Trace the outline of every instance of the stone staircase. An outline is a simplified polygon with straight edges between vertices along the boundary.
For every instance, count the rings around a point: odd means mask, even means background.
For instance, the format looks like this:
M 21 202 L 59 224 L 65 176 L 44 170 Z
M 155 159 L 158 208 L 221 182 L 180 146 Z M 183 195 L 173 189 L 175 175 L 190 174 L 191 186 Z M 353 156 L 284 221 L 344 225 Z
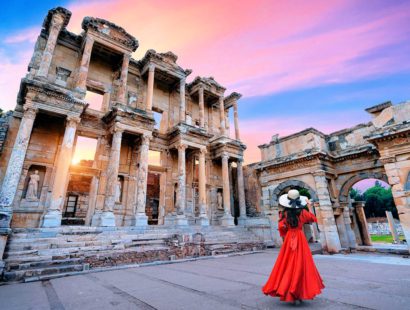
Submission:
M 64 226 L 59 228 L 15 229 L 9 238 L 3 258 L 5 262 L 5 268 L 2 280 L 6 282 L 43 280 L 67 275 L 80 273 L 86 270 L 124 265 L 163 261 L 204 256 L 226 254 L 238 252 L 259 250 L 264 247 L 263 242 L 253 233 L 242 227 L 225 228 L 212 226 L 208 227 L 193 226 L 179 229 L 163 226 L 149 227 L 143 230 L 132 227 L 107 228 L 99 227 Z

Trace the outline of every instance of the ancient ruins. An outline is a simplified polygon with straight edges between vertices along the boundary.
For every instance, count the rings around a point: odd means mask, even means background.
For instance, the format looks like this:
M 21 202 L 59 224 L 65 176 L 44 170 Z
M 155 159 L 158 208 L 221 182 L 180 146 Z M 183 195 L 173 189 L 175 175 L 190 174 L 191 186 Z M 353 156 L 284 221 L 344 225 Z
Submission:
M 100 18 L 88 17 L 83 18 L 81 34 L 70 33 L 66 28 L 72 13 L 64 8 L 59 7 L 48 11 L 26 75 L 22 80 L 15 110 L 0 118 L 0 273 L 5 281 L 29 281 L 101 267 L 254 250 L 271 245 L 280 246 L 282 241 L 277 232 L 278 196 L 290 188 L 307 189 L 315 202 L 313 210 L 319 218 L 320 235 L 314 225 L 306 227 L 306 236 L 312 241 L 319 241 L 325 251 L 334 252 L 370 243 L 366 229 L 363 203 L 349 200 L 349 189 L 359 180 L 371 177 L 384 180 L 391 185 L 405 235 L 410 241 L 410 102 L 394 105 L 388 102 L 366 110 L 373 116 L 372 122 L 327 135 L 312 128 L 287 137 L 274 136 L 269 143 L 261 146 L 262 161 L 243 168 L 243 156 L 246 146 L 241 142 L 238 119 L 238 93 L 225 94 L 226 89 L 210 77 L 195 77 L 191 83 L 185 82 L 192 70 L 181 68 L 177 63 L 177 56 L 171 52 L 161 53 L 149 49 L 141 60 L 132 59 L 131 55 L 138 47 L 138 41 L 121 27 Z M 95 142 L 96 148 L 93 159 L 73 163 L 73 157 L 82 138 Z M 234 123 L 230 134 L 229 111 L 233 111 Z M 88 98 L 100 98 L 92 102 Z
M 132 227 L 134 231 L 147 229 L 152 226 L 164 227 L 166 237 L 175 232 L 172 228 L 185 228 L 191 235 L 197 231 L 212 232 L 212 227 L 233 227 L 237 224 L 244 226 L 246 218 L 243 171 L 243 153 L 246 147 L 240 140 L 238 120 L 238 93 L 225 94 L 226 89 L 210 77 L 197 77 L 190 83 L 185 83 L 192 70 L 181 68 L 177 63 L 177 56 L 171 52 L 161 53 L 149 49 L 141 60 L 135 60 L 130 56 L 138 47 L 138 41 L 124 29 L 106 20 L 86 16 L 82 23 L 83 32 L 79 35 L 69 32 L 66 28 L 72 13 L 64 8 L 59 7 L 49 11 L 45 19 L 26 75 L 22 80 L 15 110 L 8 116 L 6 141 L 2 141 L 0 168 L 2 183 L 0 195 L 1 258 L 11 229 L 33 228 L 35 232 L 54 232 L 56 236 L 72 224 L 82 232 L 121 231 L 113 227 Z M 78 137 L 95 138 L 97 145 L 94 160 L 71 164 Z M 91 107 L 85 98 L 91 93 L 101 97 L 100 108 Z M 260 246 L 262 242 L 245 229 L 235 231 L 256 241 L 250 247 Z M 228 114 L 231 109 L 234 115 L 234 137 L 230 137 L 230 127 Z M 10 262 L 12 255 L 27 254 L 10 251 L 5 254 Z M 151 157 L 159 156 L 159 164 L 151 164 Z M 33 246 L 28 245 L 15 248 L 32 250 Z M 240 239 L 239 235 L 232 234 L 231 239 Z M 8 249 L 14 248 L 10 237 Z
M 324 248 L 330 252 L 337 252 L 343 249 L 354 248 L 358 245 L 370 245 L 371 241 L 363 208 L 365 203 L 352 201 L 348 194 L 354 184 L 361 180 L 372 178 L 382 180 L 391 185 L 393 195 L 405 237 L 410 241 L 410 101 L 395 105 L 390 102 L 386 102 L 365 110 L 373 117 L 369 123 L 362 124 L 327 135 L 313 128 L 280 138 L 275 134 L 269 143 L 260 146 L 262 161 L 246 167 L 246 189 L 247 205 L 270 218 L 273 227 L 275 227 L 278 217 L 278 197 L 291 188 L 306 189 L 315 203 L 314 211 L 319 219 L 320 235 L 314 225 L 306 228 L 305 234 L 310 238 L 319 240 Z M 283 242 L 274 228 L 272 232 L 275 244 L 279 246 Z

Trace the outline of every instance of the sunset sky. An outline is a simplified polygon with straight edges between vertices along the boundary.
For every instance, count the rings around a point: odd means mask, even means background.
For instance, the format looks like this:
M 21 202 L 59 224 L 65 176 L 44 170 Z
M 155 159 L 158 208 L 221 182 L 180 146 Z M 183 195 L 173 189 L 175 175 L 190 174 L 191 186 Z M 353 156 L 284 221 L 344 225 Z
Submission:
M 344 0 L 306 1 L 146 1 L 108 0 L 104 1 L 8 1 L 3 3 L 0 18 L 0 107 L 5 110 L 14 108 L 20 79 L 25 73 L 43 20 L 49 9 L 58 6 L 64 6 L 74 12 L 67 30 L 77 33 L 81 32 L 81 21 L 86 16 L 101 17 L 122 26 L 139 40 L 140 46 L 133 56 L 139 60 L 150 47 L 162 53 L 170 50 L 179 56 L 178 62 L 182 67 L 194 69 L 188 82 L 198 75 L 214 77 L 218 82 L 227 87 L 227 95 L 234 90 L 243 94 L 239 107 L 241 135 L 248 148 L 246 152 L 246 163 L 260 160 L 258 145 L 268 142 L 273 134 L 287 135 L 311 126 L 328 133 L 371 120 L 363 109 L 387 100 L 397 103 L 410 99 L 410 1 L 350 1 Z

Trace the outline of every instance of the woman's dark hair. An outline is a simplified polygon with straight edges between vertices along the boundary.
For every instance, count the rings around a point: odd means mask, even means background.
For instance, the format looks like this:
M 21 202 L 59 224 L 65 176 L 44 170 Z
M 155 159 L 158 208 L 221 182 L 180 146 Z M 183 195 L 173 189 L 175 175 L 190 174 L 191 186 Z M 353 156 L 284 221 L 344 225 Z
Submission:
M 282 214 L 283 217 L 281 218 L 286 218 L 286 223 L 292 228 L 294 228 L 298 226 L 299 222 L 299 217 L 303 209 L 301 208 L 285 208 L 285 209 Z

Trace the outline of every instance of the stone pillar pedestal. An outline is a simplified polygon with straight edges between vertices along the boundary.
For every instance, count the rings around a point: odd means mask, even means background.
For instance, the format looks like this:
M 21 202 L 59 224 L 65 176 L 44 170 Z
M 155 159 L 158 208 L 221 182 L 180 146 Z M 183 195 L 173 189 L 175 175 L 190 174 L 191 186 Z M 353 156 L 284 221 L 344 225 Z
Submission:
M 237 162 L 237 172 L 238 192 L 238 198 L 239 202 L 240 216 L 237 222 L 241 225 L 245 225 L 247 219 L 246 208 L 245 191 L 244 187 L 243 168 L 243 159 L 239 159 Z
M 185 86 L 186 84 L 185 79 L 181 79 L 180 84 L 180 97 L 179 116 L 179 121 L 181 122 L 185 122 L 186 117 L 186 110 L 185 91 Z
M 37 76 L 42 77 L 47 77 L 50 67 L 56 44 L 58 36 L 63 26 L 64 22 L 64 16 L 60 14 L 54 14 L 52 17 L 49 28 L 49 33 L 46 45 L 42 55 L 40 64 L 39 68 L 37 72 Z
M 370 234 L 368 230 L 368 225 L 364 210 L 364 202 L 355 202 L 355 208 L 357 216 L 358 222 L 360 223 L 362 240 L 364 245 L 371 246 L 372 244 Z
M 394 219 L 392 214 L 390 211 L 386 211 L 386 215 L 388 222 L 391 234 L 393 238 L 395 244 L 400 242 L 399 236 L 396 229 Z
M 5 263 L 3 260 L 4 251 L 7 244 L 8 237 L 11 233 L 11 229 L 7 228 L 0 228 L 0 279 L 2 278 L 3 270 L 4 272 Z
M 99 225 L 107 227 L 112 227 L 116 226 L 115 220 L 115 216 L 113 211 L 115 203 L 116 184 L 118 177 L 120 154 L 122 138 L 123 130 L 119 128 L 114 128 L 110 153 L 109 161 L 106 174 L 107 176 L 104 205 Z
M 219 97 L 219 101 L 220 119 L 220 133 L 221 135 L 225 135 L 225 113 L 224 104 L 224 100 L 223 96 L 221 96 Z
M 81 59 L 80 66 L 78 70 L 77 81 L 75 90 L 81 93 L 85 94 L 86 90 L 86 84 L 88 73 L 91 56 L 93 45 L 95 40 L 88 35 L 85 38 L 85 40 L 82 57 Z
M 62 212 L 69 176 L 69 166 L 70 168 L 73 152 L 74 144 L 77 126 L 80 121 L 80 117 L 67 117 L 67 121 L 63 140 L 58 157 L 55 174 L 50 203 L 48 208 L 42 219 L 42 227 L 57 227 L 61 226 Z
M 148 158 L 149 150 L 150 136 L 144 135 L 142 137 L 140 149 L 139 164 L 137 183 L 136 213 L 135 214 L 135 226 L 142 227 L 146 227 L 148 224 L 148 217 L 145 212 L 146 206 L 147 185 L 148 171 Z
M 234 116 L 234 120 L 235 134 L 235 138 L 236 140 L 240 140 L 239 126 L 238 117 L 238 106 L 236 102 L 233 104 Z
M 148 74 L 147 88 L 146 101 L 146 109 L 147 111 L 151 111 L 152 110 L 153 100 L 154 80 L 155 70 L 155 66 L 153 65 L 149 65 Z
M 204 114 L 205 116 L 204 107 L 204 91 L 203 87 L 200 87 L 198 91 L 199 103 L 199 113 L 200 123 L 200 127 L 203 128 L 205 127 L 205 123 Z
M 8 163 L 0 192 L 0 227 L 8 228 L 10 225 L 12 214 L 12 204 L 16 193 L 22 170 L 28 145 L 30 140 L 32 130 L 37 111 L 33 108 L 29 107 L 26 103 L 25 109 L 13 147 Z
M 228 154 L 224 153 L 222 155 L 222 169 L 223 191 L 223 198 L 224 214 L 222 218 L 221 219 L 221 225 L 224 226 L 235 226 L 234 221 L 234 219 L 231 213 L 231 199 L 230 194 L 229 171 L 229 165 L 228 161 L 229 157 Z
M 320 212 L 322 223 L 321 229 L 324 233 L 326 238 L 326 244 L 322 244 L 325 250 L 331 253 L 338 253 L 341 249 L 341 245 L 335 219 L 329 192 L 326 178 L 325 171 L 319 170 L 314 173 L 314 177 L 316 186 L 317 194 L 319 200 L 320 208 Z
M 204 148 L 200 150 L 199 157 L 199 199 L 200 217 L 199 221 L 202 226 L 209 226 L 209 219 L 207 213 L 206 191 L 206 168 L 205 161 L 206 149 Z
M 118 89 L 117 97 L 117 101 L 123 104 L 126 104 L 126 92 L 127 80 L 129 63 L 131 55 L 129 54 L 124 54 L 123 59 L 121 71 L 120 82 Z

